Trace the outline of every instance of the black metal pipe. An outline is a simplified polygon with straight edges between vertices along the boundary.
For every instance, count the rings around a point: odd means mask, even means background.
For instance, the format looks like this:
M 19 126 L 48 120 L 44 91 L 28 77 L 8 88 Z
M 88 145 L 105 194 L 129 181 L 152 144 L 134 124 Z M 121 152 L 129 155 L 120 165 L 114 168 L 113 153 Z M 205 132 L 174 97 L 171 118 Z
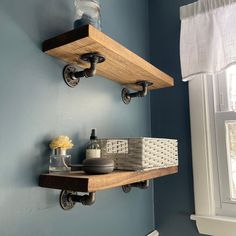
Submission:
M 78 79 L 84 77 L 85 77 L 85 70 L 81 71 L 70 72 L 72 73 L 70 75 L 72 79 Z
M 70 194 L 68 197 L 68 199 L 72 201 L 73 202 L 78 202 L 83 204 L 84 205 L 91 205 L 95 203 L 96 197 L 96 193 L 94 192 L 92 192 L 87 195 L 78 195 Z
M 132 93 L 128 93 L 130 94 L 126 95 L 132 98 L 137 97 L 145 97 L 147 95 L 148 91 L 147 87 L 143 87 L 143 90 L 141 91 L 136 92 Z
M 143 181 L 135 183 L 130 184 L 131 187 L 137 187 L 141 189 L 147 189 L 149 186 L 149 180 L 145 180 L 147 181 Z
M 145 81 L 141 81 L 141 82 L 136 83 L 141 86 L 142 86 L 142 90 L 137 92 L 132 93 L 128 93 L 127 96 L 131 97 L 129 98 L 140 97 L 145 97 L 147 95 L 148 91 L 148 87 L 151 83 Z
M 129 98 L 139 97 L 140 95 L 140 91 L 136 92 L 127 94 L 127 96 L 131 97 Z
M 140 97 L 145 97 L 147 95 L 148 91 L 148 87 L 146 86 L 144 86 L 143 89 L 143 91 L 140 91 Z
M 87 77 L 92 77 L 96 75 L 96 67 L 98 63 L 101 63 L 105 61 L 105 57 L 97 53 L 86 53 L 88 54 L 84 54 L 81 56 L 81 60 L 85 61 L 90 63 L 90 68 L 87 68 L 81 71 L 79 71 L 71 72 L 70 77 L 75 80 L 76 79 L 78 79 L 84 77 L 89 78 Z
M 91 61 L 91 63 L 90 68 L 85 69 L 84 71 L 85 77 L 92 77 L 96 75 L 96 67 L 98 60 L 99 59 L 94 59 L 94 61 Z
M 71 73 L 71 78 L 76 79 L 84 77 L 89 78 L 87 77 L 92 77 L 96 75 L 96 66 L 97 62 L 95 61 L 96 62 L 91 62 L 90 68 L 85 69 L 82 71 L 77 71 L 73 73 Z

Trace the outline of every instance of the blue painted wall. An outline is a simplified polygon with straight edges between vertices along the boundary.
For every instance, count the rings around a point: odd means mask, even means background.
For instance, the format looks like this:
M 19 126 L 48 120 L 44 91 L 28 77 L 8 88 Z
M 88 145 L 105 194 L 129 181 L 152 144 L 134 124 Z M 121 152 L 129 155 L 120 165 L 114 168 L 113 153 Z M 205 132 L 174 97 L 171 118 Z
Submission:
M 180 6 L 194 2 L 191 0 L 149 0 L 150 6 L 151 59 L 152 63 L 175 78 L 175 87 L 166 89 L 153 91 L 151 94 L 151 110 L 152 136 L 177 138 L 179 142 L 179 174 L 160 179 L 155 181 L 155 220 L 156 226 L 159 231 L 161 236 L 192 236 L 199 235 L 196 230 L 195 223 L 190 221 L 190 215 L 194 213 L 193 185 L 192 174 L 191 149 L 189 114 L 188 99 L 188 84 L 181 82 L 181 76 L 179 54 L 179 37 L 180 31 L 179 8 Z
M 124 194 L 120 188 L 106 191 L 98 192 L 96 205 L 89 207 L 77 206 L 69 212 L 62 211 L 58 204 L 59 191 L 37 187 L 38 175 L 47 169 L 49 151 L 47 146 L 50 139 L 60 134 L 68 134 L 77 145 L 72 152 L 74 163 L 82 159 L 83 146 L 87 142 L 91 127 L 97 127 L 99 136 L 145 136 L 150 135 L 150 113 L 149 98 L 141 99 L 136 99 L 128 106 L 124 105 L 120 98 L 121 86 L 107 80 L 97 77 L 90 79 L 82 80 L 78 87 L 71 89 L 64 84 L 62 77 L 62 70 L 64 63 L 41 52 L 41 41 L 71 29 L 73 24 L 73 0 L 0 0 L 0 7 L 0 100 L 0 110 L 1 114 L 0 131 L 1 162 L 0 169 L 0 236 L 35 236 L 72 236 L 76 235 L 85 236 L 97 235 L 128 236 L 142 236 L 154 229 L 154 220 L 152 187 L 146 191 L 134 190 L 129 194 Z M 103 20 L 103 31 L 143 57 L 148 59 L 149 53 L 148 1 L 138 0 L 101 0 Z

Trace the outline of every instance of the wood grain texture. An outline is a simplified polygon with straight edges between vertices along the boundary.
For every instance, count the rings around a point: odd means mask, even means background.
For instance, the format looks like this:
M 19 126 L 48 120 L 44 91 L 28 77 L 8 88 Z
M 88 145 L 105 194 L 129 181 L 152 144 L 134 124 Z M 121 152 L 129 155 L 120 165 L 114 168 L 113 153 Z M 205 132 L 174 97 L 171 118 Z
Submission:
M 81 55 L 91 52 L 98 52 L 107 58 L 104 63 L 98 64 L 97 69 L 97 75 L 101 76 L 136 90 L 140 90 L 139 86 L 132 85 L 139 81 L 149 81 L 153 83 L 153 85 L 149 87 L 149 90 L 173 86 L 174 85 L 173 78 L 166 74 L 149 63 L 117 42 L 89 24 L 78 29 L 73 30 L 45 41 L 43 44 L 43 51 L 52 56 L 70 63 L 77 64 L 81 67 L 84 68 L 89 66 L 89 64 L 85 63 L 79 59 Z
M 56 189 L 60 189 L 71 190 L 81 192 L 94 192 L 106 189 L 110 189 L 115 187 L 147 180 L 176 173 L 178 172 L 178 167 L 168 167 L 170 168 L 155 169 L 151 170 L 139 171 L 115 171 L 109 174 L 99 175 L 87 175 L 81 171 L 76 172 L 60 173 L 54 173 L 44 174 L 40 175 L 39 182 L 39 186 L 44 187 Z

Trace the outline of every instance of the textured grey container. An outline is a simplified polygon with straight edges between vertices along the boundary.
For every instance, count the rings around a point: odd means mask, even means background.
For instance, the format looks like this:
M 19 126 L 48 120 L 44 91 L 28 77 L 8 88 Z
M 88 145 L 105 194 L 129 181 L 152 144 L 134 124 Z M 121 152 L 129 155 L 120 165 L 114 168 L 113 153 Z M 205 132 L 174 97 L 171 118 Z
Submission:
M 140 170 L 156 168 L 164 168 L 174 166 L 178 166 L 178 147 L 177 140 L 172 139 L 154 138 L 149 138 L 144 137 L 140 138 L 133 138 L 111 139 L 100 139 L 98 140 L 101 146 L 102 157 L 106 158 L 110 158 L 114 160 L 116 169 L 127 170 Z

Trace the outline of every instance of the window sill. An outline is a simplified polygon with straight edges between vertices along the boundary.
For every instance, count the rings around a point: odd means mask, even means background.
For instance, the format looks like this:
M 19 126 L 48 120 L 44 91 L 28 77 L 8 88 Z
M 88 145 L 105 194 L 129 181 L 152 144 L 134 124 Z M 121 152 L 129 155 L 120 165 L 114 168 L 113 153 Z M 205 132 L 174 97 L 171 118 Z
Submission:
M 204 234 L 215 236 L 235 236 L 236 228 L 236 218 L 231 217 L 219 216 L 207 216 L 195 215 L 191 215 L 190 219 L 196 221 L 196 223 L 199 233 Z

